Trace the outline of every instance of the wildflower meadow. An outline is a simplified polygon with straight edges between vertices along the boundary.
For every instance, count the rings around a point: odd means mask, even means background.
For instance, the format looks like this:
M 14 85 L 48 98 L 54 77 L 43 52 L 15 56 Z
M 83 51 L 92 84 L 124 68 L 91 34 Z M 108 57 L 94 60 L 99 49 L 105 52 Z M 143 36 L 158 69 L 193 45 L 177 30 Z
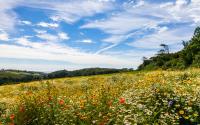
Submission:
M 0 124 L 5 125 L 141 125 L 145 124 L 170 125 L 196 125 L 200 124 L 200 69 L 189 69 L 182 71 L 148 71 L 121 73 L 106 75 L 101 75 L 82 77 L 65 78 L 48 80 L 27 83 L 23 83 L 15 85 L 10 85 L 0 86 Z

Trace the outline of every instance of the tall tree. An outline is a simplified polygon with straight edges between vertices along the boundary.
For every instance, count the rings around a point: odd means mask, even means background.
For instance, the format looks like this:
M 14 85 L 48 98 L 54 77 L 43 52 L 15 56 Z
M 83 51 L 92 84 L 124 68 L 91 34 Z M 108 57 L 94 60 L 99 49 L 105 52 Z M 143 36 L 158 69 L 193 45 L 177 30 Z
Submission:
M 184 47 L 185 48 L 188 46 L 189 42 L 185 41 L 182 41 L 182 44 Z
M 160 44 L 161 47 L 163 47 L 164 52 L 168 54 L 169 54 L 169 46 L 166 44 Z

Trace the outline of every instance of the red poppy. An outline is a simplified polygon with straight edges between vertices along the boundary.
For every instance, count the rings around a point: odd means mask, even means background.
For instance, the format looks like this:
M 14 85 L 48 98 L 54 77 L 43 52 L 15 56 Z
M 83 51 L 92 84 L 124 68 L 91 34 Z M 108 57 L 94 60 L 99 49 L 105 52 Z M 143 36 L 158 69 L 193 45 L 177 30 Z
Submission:
M 64 105 L 65 101 L 64 103 L 64 100 L 59 100 L 59 103 L 60 105 Z
M 11 114 L 10 117 L 11 120 L 14 120 L 15 116 L 14 114 Z
M 122 104 L 125 104 L 125 98 L 120 98 L 119 102 Z

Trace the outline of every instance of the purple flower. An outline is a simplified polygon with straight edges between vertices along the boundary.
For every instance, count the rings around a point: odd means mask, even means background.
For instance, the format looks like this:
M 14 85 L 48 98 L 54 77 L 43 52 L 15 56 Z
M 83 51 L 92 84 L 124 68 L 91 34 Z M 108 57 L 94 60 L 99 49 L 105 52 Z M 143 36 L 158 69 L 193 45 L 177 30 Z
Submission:
M 168 103 L 168 106 L 171 107 L 175 102 L 172 100 L 171 99 Z

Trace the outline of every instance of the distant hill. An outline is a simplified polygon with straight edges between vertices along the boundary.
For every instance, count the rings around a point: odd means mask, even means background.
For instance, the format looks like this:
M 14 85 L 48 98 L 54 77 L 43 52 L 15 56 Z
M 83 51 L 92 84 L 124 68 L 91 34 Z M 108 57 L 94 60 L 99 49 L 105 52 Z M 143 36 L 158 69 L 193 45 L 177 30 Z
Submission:
M 129 71 L 132 69 L 118 69 L 102 68 L 87 68 L 85 69 L 76 70 L 72 71 L 62 70 L 54 72 L 48 74 L 48 78 L 57 78 L 66 77 L 81 76 L 87 76 L 91 75 L 106 74 L 115 73 Z
M 175 53 L 169 53 L 169 50 L 168 45 L 162 44 L 160 45 L 164 48 L 160 50 L 157 55 L 148 59 L 144 57 L 143 62 L 138 68 L 138 70 L 146 70 L 165 69 L 184 69 L 190 67 L 195 67 L 199 68 L 200 66 L 200 27 L 197 27 L 191 40 L 182 42 L 184 47 L 182 50 Z
M 13 83 L 22 82 L 26 82 L 36 80 L 44 79 L 46 76 L 46 74 L 45 73 L 37 72 L 26 71 L 12 70 L 0 70 L 0 85 L 2 84 Z
M 125 72 L 133 70 L 131 69 L 120 69 L 102 68 L 88 68 L 84 69 L 76 70 L 72 71 L 62 70 L 50 73 L 46 74 L 48 73 L 36 72 L 29 71 L 11 70 L 0 70 L 0 85 L 5 84 L 9 84 L 23 82 L 27 82 L 32 81 L 45 79 L 60 78 L 66 77 L 83 76 L 95 75 L 102 74 L 107 74 L 112 73 Z

